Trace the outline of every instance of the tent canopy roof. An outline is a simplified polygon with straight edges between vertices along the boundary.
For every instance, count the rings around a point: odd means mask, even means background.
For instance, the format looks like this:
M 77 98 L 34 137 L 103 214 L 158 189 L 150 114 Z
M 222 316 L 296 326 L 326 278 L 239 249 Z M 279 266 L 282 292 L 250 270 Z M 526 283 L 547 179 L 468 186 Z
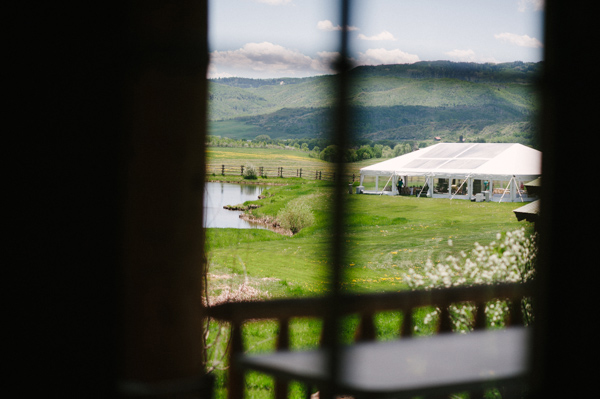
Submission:
M 541 176 L 541 152 L 523 145 L 514 143 L 441 143 L 366 167 L 360 170 L 361 175 L 371 175 L 388 176 L 392 175 L 407 176 L 427 176 L 465 178 L 508 180 L 514 177 L 522 181 L 529 181 Z

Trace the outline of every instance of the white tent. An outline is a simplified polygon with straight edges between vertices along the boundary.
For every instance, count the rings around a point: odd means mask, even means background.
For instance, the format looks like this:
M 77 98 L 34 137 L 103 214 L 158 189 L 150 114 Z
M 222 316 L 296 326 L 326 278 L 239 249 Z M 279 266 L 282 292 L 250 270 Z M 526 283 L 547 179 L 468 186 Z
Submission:
M 428 197 L 479 199 L 483 196 L 486 200 L 505 201 L 516 201 L 527 200 L 519 188 L 521 183 L 533 180 L 541 176 L 541 152 L 520 144 L 508 143 L 441 143 L 360 169 L 362 187 L 365 176 L 375 176 L 376 186 L 375 193 L 397 194 L 396 181 L 402 177 L 405 183 L 408 176 L 424 176 L 426 180 Z M 447 191 L 442 192 L 435 190 L 434 181 L 443 182 L 457 182 L 457 185 L 447 184 Z M 392 187 L 391 191 L 379 191 L 379 177 L 385 177 L 385 186 Z M 493 181 L 503 181 L 509 183 L 494 194 Z

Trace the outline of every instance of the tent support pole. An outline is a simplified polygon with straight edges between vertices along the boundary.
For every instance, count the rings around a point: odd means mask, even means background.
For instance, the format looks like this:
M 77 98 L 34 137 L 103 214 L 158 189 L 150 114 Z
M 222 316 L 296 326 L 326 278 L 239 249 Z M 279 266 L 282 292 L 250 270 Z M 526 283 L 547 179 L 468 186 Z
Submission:
M 513 174 L 513 179 L 514 189 L 515 190 L 511 189 L 511 200 L 514 202 L 516 199 L 517 193 L 520 198 L 521 202 L 524 202 L 524 200 L 519 187 L 519 180 Z
M 389 183 L 390 181 L 394 176 L 395 175 L 391 175 L 387 182 L 386 183 L 380 195 L 384 195 L 383 194 L 385 190 L 385 189 Z
M 456 194 L 457 193 L 458 193 L 467 180 L 471 177 L 469 176 L 467 176 L 463 181 L 461 185 L 457 188 L 456 192 L 454 193 L 450 199 L 452 200 Z
M 516 178 L 513 176 L 511 180 L 510 189 L 510 201 L 513 202 L 515 201 L 516 197 L 516 191 L 515 193 L 516 187 Z
M 423 191 L 428 182 L 429 178 L 427 177 L 426 176 L 426 180 L 418 195 L 418 198 L 420 198 Z
M 503 198 L 506 193 L 506 191 L 510 189 L 511 184 L 514 178 L 514 175 L 509 181 L 508 185 L 507 186 L 503 191 L 502 195 L 499 201 L 499 203 L 501 203 Z
M 473 196 L 473 179 L 472 177 L 468 177 L 468 199 L 471 200 Z
M 516 179 L 516 176 L 513 177 L 515 177 L 515 181 L 517 193 L 518 193 L 522 203 L 524 200 L 523 196 L 519 187 L 519 181 L 520 180 Z
M 433 198 L 434 188 L 433 184 L 434 182 L 435 175 L 431 175 L 433 176 L 430 176 L 430 182 L 428 186 L 428 193 L 430 198 Z

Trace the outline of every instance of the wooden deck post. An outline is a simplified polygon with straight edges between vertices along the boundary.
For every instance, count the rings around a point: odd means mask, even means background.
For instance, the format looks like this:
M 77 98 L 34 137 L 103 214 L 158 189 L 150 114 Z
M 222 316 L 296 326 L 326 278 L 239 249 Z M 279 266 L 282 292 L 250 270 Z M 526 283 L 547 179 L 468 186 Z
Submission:
M 373 319 L 373 313 L 365 313 L 361 315 L 360 323 L 356 331 L 355 338 L 356 342 L 363 342 L 374 341 L 376 337 L 376 331 Z
M 289 350 L 289 318 L 281 318 L 279 321 L 279 330 L 277 344 L 277 350 Z M 288 395 L 288 387 L 289 385 L 287 380 L 277 379 L 275 381 L 275 399 L 286 399 Z
M 235 363 L 235 357 L 243 352 L 242 329 L 242 323 L 234 320 L 231 324 L 231 340 L 229 353 L 228 384 L 228 392 L 227 399 L 243 399 L 245 381 L 244 380 L 244 372 L 237 367 Z
M 173 12 L 175 2 L 159 0 L 154 2 L 135 1 L 131 9 L 131 37 L 134 47 L 130 99 L 130 152 L 123 166 L 127 171 L 125 183 L 126 194 L 123 209 L 121 344 L 120 380 L 154 384 L 199 378 L 204 372 L 203 320 L 205 311 L 202 305 L 202 285 L 204 268 L 203 183 L 206 169 L 205 158 L 206 107 L 208 52 L 207 41 L 207 1 L 176 0 L 177 12 Z

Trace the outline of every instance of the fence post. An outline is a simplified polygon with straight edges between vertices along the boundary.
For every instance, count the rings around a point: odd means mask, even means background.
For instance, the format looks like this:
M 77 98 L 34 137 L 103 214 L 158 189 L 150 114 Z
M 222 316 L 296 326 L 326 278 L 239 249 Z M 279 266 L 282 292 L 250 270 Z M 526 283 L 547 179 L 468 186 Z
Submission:
M 300 172 L 299 176 L 301 179 L 302 175 L 302 168 L 300 168 L 299 172 Z
M 319 171 L 319 180 L 321 180 L 321 171 Z
M 280 170 L 280 177 L 283 178 L 283 167 L 281 167 Z
M 243 165 L 239 168 L 241 168 L 241 174 L 243 177 L 244 170 L 244 166 Z
M 318 178 L 318 173 L 320 172 L 316 171 L 315 172 L 315 180 L 319 179 Z
M 225 165 L 222 165 L 222 166 L 221 170 L 222 169 L 221 173 L 224 177 L 225 173 L 224 171 L 225 169 Z

